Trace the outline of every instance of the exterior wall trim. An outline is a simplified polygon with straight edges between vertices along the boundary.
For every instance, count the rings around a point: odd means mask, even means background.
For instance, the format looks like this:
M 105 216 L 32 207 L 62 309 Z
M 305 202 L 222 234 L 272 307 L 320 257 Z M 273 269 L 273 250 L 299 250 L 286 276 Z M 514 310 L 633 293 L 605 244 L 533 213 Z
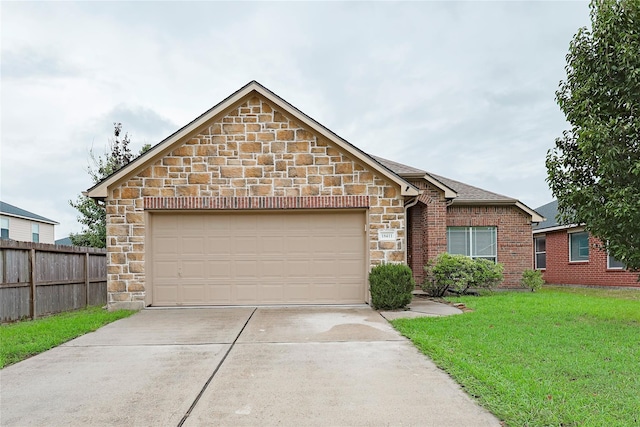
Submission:
M 344 196 L 310 196 L 272 197 L 268 196 L 224 197 L 144 197 L 144 210 L 224 210 L 257 209 L 304 209 L 327 208 L 370 208 L 370 196 L 354 195 Z

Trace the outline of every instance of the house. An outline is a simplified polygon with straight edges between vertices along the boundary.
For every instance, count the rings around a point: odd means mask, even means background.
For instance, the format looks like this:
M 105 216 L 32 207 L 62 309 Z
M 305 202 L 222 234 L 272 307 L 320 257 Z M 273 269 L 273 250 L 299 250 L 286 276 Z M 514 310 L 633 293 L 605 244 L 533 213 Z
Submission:
M 535 268 L 542 271 L 545 281 L 550 284 L 588 285 L 595 286 L 638 286 L 638 273 L 629 272 L 623 264 L 601 249 L 602 242 L 585 231 L 584 225 L 563 225 L 557 220 L 558 212 L 558 201 L 553 201 L 536 209 L 546 220 L 535 225 L 533 231 Z
M 5 202 L 0 201 L 0 238 L 20 241 L 54 244 L 54 227 L 60 223 L 25 210 Z
M 531 223 L 543 220 L 541 216 L 518 201 L 367 154 L 329 130 L 257 82 L 251 82 L 112 175 L 87 190 L 87 196 L 105 201 L 107 215 L 108 287 L 110 307 L 271 304 L 346 304 L 368 302 L 368 273 L 371 267 L 385 262 L 408 262 L 420 282 L 425 261 L 446 250 L 496 260 L 506 265 L 506 286 L 517 286 L 523 268 L 532 268 Z
M 73 243 L 70 237 L 65 237 L 63 238 L 54 240 L 56 245 L 73 246 Z

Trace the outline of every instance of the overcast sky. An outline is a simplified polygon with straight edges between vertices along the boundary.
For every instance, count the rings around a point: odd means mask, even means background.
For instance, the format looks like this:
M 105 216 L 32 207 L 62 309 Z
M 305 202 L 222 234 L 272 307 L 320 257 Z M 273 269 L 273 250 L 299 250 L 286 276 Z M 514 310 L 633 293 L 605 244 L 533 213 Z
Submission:
M 146 142 L 154 145 L 250 81 L 256 80 L 363 151 L 519 199 L 533 209 L 552 200 L 546 181 L 545 156 L 567 125 L 555 101 L 555 91 L 564 75 L 565 57 L 571 39 L 578 29 L 589 24 L 588 2 L 444 2 L 271 3 L 165 2 L 1 3 L 1 147 L 0 199 L 57 221 L 56 239 L 82 230 L 68 201 L 93 184 L 86 172 L 90 149 L 104 154 L 115 122 L 122 122 L 136 152 Z

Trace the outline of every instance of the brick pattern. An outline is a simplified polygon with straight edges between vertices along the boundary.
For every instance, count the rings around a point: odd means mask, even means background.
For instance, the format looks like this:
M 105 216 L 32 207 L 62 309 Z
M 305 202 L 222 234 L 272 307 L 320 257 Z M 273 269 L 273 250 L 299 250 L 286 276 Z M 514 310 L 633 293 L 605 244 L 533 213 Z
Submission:
M 408 213 L 408 251 L 407 262 L 412 270 L 417 288 L 424 281 L 424 272 L 423 268 L 426 263 L 441 253 L 446 252 L 446 219 L 447 213 L 446 202 L 443 192 L 424 180 L 422 181 L 411 181 L 411 183 L 423 191 L 419 198 L 419 203 L 410 209 Z
M 447 226 L 497 226 L 497 259 L 504 267 L 504 281 L 501 286 L 506 288 L 521 287 L 520 282 L 523 270 L 533 268 L 533 242 L 531 238 L 532 232 L 529 216 L 518 208 L 514 206 L 466 206 L 452 205 L 447 208 Z
M 144 210 L 151 210 L 157 209 L 166 210 L 187 210 L 191 209 L 206 210 L 227 210 L 250 209 L 282 209 L 355 208 L 369 208 L 369 196 L 317 196 L 315 197 L 144 197 Z
M 370 264 L 375 265 L 384 262 L 403 262 L 405 254 L 405 224 L 403 200 L 397 184 L 390 182 L 346 155 L 328 141 L 304 128 L 259 97 L 252 97 L 220 119 L 211 123 L 198 134 L 134 177 L 110 189 L 106 204 L 107 214 L 108 288 L 110 304 L 122 302 L 142 302 L 145 297 L 145 275 L 144 268 L 145 246 L 145 204 L 161 200 L 171 203 L 201 203 L 196 200 L 244 200 L 295 200 L 311 200 L 303 198 L 316 198 L 319 207 L 327 197 L 360 196 L 368 198 Z M 378 241 L 378 229 L 398 229 L 396 241 Z
M 635 287 L 640 286 L 638 279 L 638 273 L 617 269 L 607 269 L 607 252 L 597 248 L 602 245 L 600 240 L 590 236 L 589 241 L 590 246 L 588 262 L 569 262 L 569 237 L 566 229 L 557 231 L 545 233 L 546 239 L 546 268 L 543 272 L 545 281 L 550 284 L 569 285 L 608 286 Z

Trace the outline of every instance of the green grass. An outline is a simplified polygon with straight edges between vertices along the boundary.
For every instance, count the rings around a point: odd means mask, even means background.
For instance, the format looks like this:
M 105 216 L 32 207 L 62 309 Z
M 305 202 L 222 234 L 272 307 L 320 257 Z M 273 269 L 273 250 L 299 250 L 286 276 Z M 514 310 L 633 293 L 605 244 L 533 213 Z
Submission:
M 510 426 L 640 426 L 640 290 L 607 290 L 576 288 L 544 288 L 536 293 L 498 293 L 491 296 L 452 298 L 456 302 L 462 302 L 475 311 L 461 315 L 439 318 L 400 319 L 391 323 L 439 366 L 448 372 L 480 403 Z
M 45 351 L 86 333 L 94 331 L 103 326 L 116 320 L 132 315 L 135 311 L 121 310 L 110 312 L 97 307 L 90 307 L 81 310 L 53 315 L 45 318 L 4 325 L 0 325 L 0 368 L 4 367 Z

